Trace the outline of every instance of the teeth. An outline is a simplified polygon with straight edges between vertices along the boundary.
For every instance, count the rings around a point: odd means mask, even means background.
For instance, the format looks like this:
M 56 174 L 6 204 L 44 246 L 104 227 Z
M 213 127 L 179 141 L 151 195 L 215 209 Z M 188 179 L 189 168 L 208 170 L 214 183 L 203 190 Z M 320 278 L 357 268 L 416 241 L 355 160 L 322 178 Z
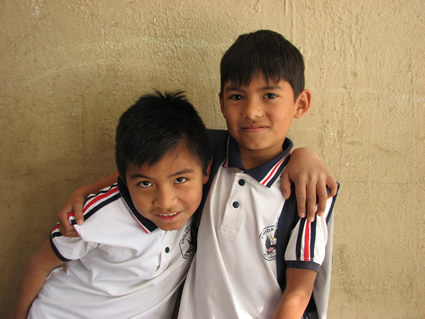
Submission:
M 177 212 L 169 214 L 160 214 L 158 215 L 163 216 L 168 217 L 173 216 L 177 214 Z

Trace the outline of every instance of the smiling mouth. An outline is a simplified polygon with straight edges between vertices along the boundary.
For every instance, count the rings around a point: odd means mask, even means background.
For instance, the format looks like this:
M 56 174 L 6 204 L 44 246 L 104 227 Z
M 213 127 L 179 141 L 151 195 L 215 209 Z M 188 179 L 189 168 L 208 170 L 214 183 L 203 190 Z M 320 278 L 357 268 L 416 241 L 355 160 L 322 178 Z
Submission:
M 266 126 L 245 126 L 247 127 L 242 127 L 243 130 L 248 131 L 253 131 L 251 132 L 259 131 L 263 130 L 267 128 Z
M 174 216 L 178 214 L 178 212 L 173 212 L 175 213 L 165 214 L 158 214 L 159 216 L 168 217 Z

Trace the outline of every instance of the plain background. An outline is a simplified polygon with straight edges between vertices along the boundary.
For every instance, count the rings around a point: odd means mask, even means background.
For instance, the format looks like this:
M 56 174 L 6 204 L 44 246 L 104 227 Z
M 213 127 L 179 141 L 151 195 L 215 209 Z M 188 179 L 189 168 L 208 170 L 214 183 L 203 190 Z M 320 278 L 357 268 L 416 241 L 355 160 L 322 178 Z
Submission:
M 305 56 L 307 86 L 313 93 L 312 107 L 303 119 L 295 121 L 290 136 L 297 146 L 307 146 L 316 151 L 343 186 L 336 205 L 333 271 L 329 318 L 425 318 L 425 280 L 425 173 L 425 77 L 425 2 L 421 0 L 378 0 L 372 1 L 296 0 L 208 0 L 130 0 L 126 1 L 106 0 L 0 0 L 0 272 L 0 318 L 10 318 L 23 267 L 33 252 L 48 236 L 57 219 L 57 214 L 74 188 L 104 177 L 114 171 L 114 133 L 118 117 L 141 95 L 154 89 L 184 89 L 210 128 L 224 128 L 224 122 L 219 111 L 219 60 L 239 34 L 265 28 L 280 32 L 297 46 Z

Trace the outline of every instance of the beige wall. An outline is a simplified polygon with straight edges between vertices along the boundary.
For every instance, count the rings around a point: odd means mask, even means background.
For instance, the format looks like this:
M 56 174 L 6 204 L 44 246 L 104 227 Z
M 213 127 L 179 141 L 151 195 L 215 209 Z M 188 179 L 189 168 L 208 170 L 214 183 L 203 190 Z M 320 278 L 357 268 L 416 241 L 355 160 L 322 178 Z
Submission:
M 316 150 L 342 184 L 341 192 L 336 207 L 334 266 L 329 318 L 425 318 L 425 231 L 425 164 L 425 81 L 425 3 L 421 0 L 332 1 L 234 0 L 187 1 L 167 0 L 76 0 L 72 1 L 58 0 L 1 0 L 0 5 L 0 97 L 0 272 L 0 318 L 10 317 L 22 269 L 27 259 L 47 236 L 59 210 L 74 188 L 114 172 L 113 150 L 114 130 L 119 115 L 142 93 L 152 89 L 185 89 L 209 127 L 224 127 L 218 106 L 219 62 L 222 54 L 240 33 L 266 28 L 278 31 L 291 40 L 305 54 L 307 86 L 313 93 L 313 104 L 307 116 L 296 122 L 290 136 L 298 146 L 307 146 Z

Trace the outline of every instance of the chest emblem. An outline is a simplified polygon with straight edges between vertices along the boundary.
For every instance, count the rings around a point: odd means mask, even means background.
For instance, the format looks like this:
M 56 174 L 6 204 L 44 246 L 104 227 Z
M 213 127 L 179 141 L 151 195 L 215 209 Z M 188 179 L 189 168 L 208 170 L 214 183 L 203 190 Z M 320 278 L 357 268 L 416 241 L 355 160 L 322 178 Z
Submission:
M 179 245 L 181 252 L 182 256 L 184 259 L 188 259 L 190 257 L 194 254 L 195 248 L 192 241 L 191 230 L 191 226 L 188 226 L 185 230 L 180 241 L 179 240 Z
M 264 248 L 263 255 L 264 259 L 268 261 L 271 261 L 276 259 L 276 254 L 277 232 L 277 223 L 276 225 L 270 226 L 264 228 L 259 236 L 259 238 L 261 241 Z

